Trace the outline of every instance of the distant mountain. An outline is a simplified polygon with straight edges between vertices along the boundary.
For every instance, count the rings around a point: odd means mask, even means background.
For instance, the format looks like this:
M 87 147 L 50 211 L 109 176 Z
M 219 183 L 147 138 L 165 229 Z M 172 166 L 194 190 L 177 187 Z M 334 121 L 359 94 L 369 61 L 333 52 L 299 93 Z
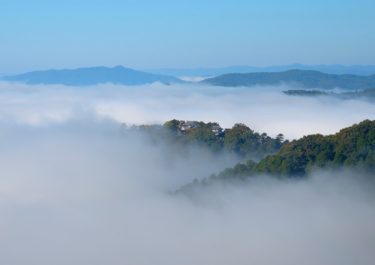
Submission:
M 327 74 L 316 71 L 304 70 L 289 70 L 289 71 L 270 73 L 245 73 L 227 74 L 203 80 L 202 82 L 208 84 L 219 86 L 243 86 L 266 85 L 271 85 L 288 84 L 306 88 L 312 88 L 329 89 L 338 88 L 354 90 L 359 90 L 373 88 L 375 87 L 375 75 L 368 76 L 348 75 L 341 75 Z
M 330 74 L 342 74 L 365 75 L 370 75 L 375 74 L 375 65 L 352 65 L 348 66 L 344 65 L 312 65 L 294 64 L 289 65 L 273 66 L 264 67 L 242 66 L 233 66 L 217 68 L 195 68 L 175 69 L 171 68 L 157 69 L 148 70 L 148 72 L 156 74 L 161 74 L 170 75 L 178 77 L 197 76 L 206 77 L 215 76 L 232 73 L 247 73 L 270 72 L 279 72 L 291 70 L 295 69 L 302 70 L 310 70 L 317 71 Z
M 72 69 L 38 71 L 30 72 L 22 74 L 3 77 L 3 80 L 23 82 L 30 84 L 59 84 L 71 86 L 81 86 L 94 85 L 104 83 L 109 83 L 127 85 L 142 85 L 156 82 L 160 82 L 166 84 L 183 82 L 179 79 L 171 76 L 152 74 L 127 68 L 121 66 L 117 66 L 112 68 L 104 67 L 95 67 Z

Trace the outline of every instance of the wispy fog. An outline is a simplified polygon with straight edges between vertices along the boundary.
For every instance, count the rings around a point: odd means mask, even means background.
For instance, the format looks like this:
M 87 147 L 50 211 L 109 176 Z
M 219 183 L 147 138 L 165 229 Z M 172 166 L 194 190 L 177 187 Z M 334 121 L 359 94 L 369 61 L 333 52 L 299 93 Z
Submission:
M 287 87 L 269 88 L 235 88 L 207 87 L 195 85 L 127 87 L 108 85 L 93 87 L 32 86 L 0 83 L 0 265 L 92 265 L 115 264 L 158 265 L 225 265 L 272 264 L 301 265 L 328 264 L 332 265 L 373 264 L 375 257 L 375 209 L 374 184 L 364 176 L 349 172 L 318 172 L 304 181 L 283 181 L 261 176 L 240 185 L 218 185 L 203 190 L 193 198 L 182 195 L 175 195 L 170 192 L 194 179 L 208 176 L 234 164 L 236 158 L 228 154 L 213 154 L 208 150 L 193 146 L 179 150 L 163 141 L 154 141 L 138 131 L 125 133 L 119 123 L 146 123 L 163 122 L 171 118 L 220 122 L 225 127 L 237 122 L 244 122 L 256 130 L 274 134 L 282 132 L 291 138 L 314 132 L 330 133 L 366 118 L 373 118 L 374 105 L 367 102 L 326 99 L 289 97 L 279 92 Z
M 2 129 L 0 164 L 0 256 L 1 264 L 57 265 L 136 264 L 142 265 L 207 264 L 286 264 L 290 265 L 305 264 L 373 264 L 375 237 L 375 210 L 374 186 L 365 179 L 345 173 L 318 173 L 309 180 L 284 182 L 264 177 L 260 177 L 240 186 L 216 186 L 201 191 L 195 199 L 179 195 L 172 195 L 168 192 L 197 176 L 206 175 L 229 163 L 226 157 L 214 157 L 203 150 L 192 149 L 186 154 L 172 153 L 168 146 L 153 144 L 144 136 L 130 134 L 125 136 L 114 129 L 110 123 L 99 127 L 88 125 L 75 129 L 63 126 L 45 129 L 22 129 L 21 133 Z
M 234 88 L 206 86 L 195 84 L 173 85 L 169 86 L 158 84 L 130 87 L 111 85 L 100 85 L 93 87 L 33 86 L 18 84 L 0 83 L 0 120 L 7 122 L 17 122 L 22 124 L 41 125 L 53 123 L 61 123 L 73 120 L 112 120 L 118 122 L 139 124 L 144 123 L 162 123 L 172 118 L 191 120 L 216 121 L 225 127 L 230 127 L 237 122 L 243 122 L 258 132 L 266 132 L 272 135 L 282 132 L 289 138 L 294 138 L 313 133 L 333 133 L 342 128 L 367 118 L 375 118 L 375 104 L 366 101 L 356 100 L 343 100 L 331 98 L 319 98 L 293 97 L 285 95 L 280 92 L 291 88 L 286 86 L 270 87 Z

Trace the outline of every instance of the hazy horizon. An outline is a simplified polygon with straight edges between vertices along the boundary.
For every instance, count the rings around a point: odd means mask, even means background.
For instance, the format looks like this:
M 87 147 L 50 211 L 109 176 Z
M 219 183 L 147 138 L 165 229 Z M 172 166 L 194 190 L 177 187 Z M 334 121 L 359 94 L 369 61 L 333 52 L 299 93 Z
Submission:
M 54 67 L 23 70 L 24 71 L 4 72 L 0 72 L 0 78 L 3 76 L 8 76 L 33 72 L 55 70 L 73 70 L 85 68 L 91 68 L 102 67 L 109 68 L 122 67 L 144 72 L 151 73 L 174 76 L 183 78 L 184 74 L 188 77 L 198 77 L 212 76 L 229 73 L 240 73 L 263 72 L 280 72 L 290 70 L 312 70 L 325 73 L 336 74 L 370 75 L 375 74 L 375 64 L 311 64 L 291 63 L 293 64 L 267 65 L 262 66 L 250 65 L 230 65 L 207 67 L 198 66 L 196 67 L 172 67 L 138 68 L 134 68 L 125 64 L 109 65 L 82 65 L 70 67 L 61 67 L 63 68 Z

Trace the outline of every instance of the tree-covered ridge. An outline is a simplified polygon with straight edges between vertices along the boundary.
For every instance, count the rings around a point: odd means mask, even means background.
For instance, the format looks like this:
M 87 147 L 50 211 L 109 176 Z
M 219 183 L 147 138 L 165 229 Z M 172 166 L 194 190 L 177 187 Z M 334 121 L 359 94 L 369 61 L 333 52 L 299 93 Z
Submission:
M 227 151 L 232 152 L 243 158 L 259 159 L 267 155 L 277 152 L 285 142 L 282 134 L 280 134 L 275 138 L 270 137 L 265 133 L 259 133 L 255 132 L 247 126 L 239 123 L 230 128 L 224 129 L 216 122 L 188 121 L 174 119 L 166 122 L 163 126 L 154 125 L 140 126 L 139 128 L 151 133 L 158 139 L 162 138 L 170 140 L 175 144 L 184 146 L 194 144 L 210 148 L 214 152 L 222 152 Z
M 291 96 L 305 96 L 309 97 L 318 96 L 327 96 L 334 97 L 340 99 L 355 99 L 353 98 L 360 99 L 365 99 L 374 100 L 375 98 L 375 88 L 371 88 L 373 89 L 358 90 L 354 91 L 337 93 L 332 91 L 328 92 L 319 90 L 287 90 L 282 92 L 285 94 Z
M 239 163 L 235 167 L 226 169 L 217 175 L 213 175 L 201 182 L 206 183 L 218 179 L 241 179 L 260 174 L 267 174 L 279 177 L 298 177 L 306 175 L 314 168 L 338 168 L 345 167 L 371 171 L 375 171 L 375 121 L 366 120 L 360 123 L 344 129 L 334 135 L 324 136 L 319 134 L 306 136 L 300 139 L 289 142 L 282 146 L 280 150 L 276 154 L 267 156 L 257 163 L 249 160 L 245 163 Z

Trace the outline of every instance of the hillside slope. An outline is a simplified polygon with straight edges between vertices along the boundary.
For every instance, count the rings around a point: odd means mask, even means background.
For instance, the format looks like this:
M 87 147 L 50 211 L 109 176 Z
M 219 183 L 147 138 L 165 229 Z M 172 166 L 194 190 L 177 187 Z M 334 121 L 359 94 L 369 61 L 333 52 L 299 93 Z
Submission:
M 375 121 L 366 120 L 360 123 L 344 129 L 334 135 L 324 136 L 319 134 L 306 136 L 300 139 L 285 143 L 277 153 L 266 157 L 257 163 L 249 159 L 246 163 L 239 163 L 235 167 L 226 169 L 218 174 L 205 179 L 200 182 L 196 181 L 183 187 L 182 190 L 190 189 L 198 185 L 208 185 L 213 182 L 220 180 L 236 180 L 245 179 L 253 176 L 266 174 L 272 176 L 289 178 L 305 176 L 314 169 L 321 168 L 329 169 L 342 168 L 348 168 L 371 172 L 375 172 Z

